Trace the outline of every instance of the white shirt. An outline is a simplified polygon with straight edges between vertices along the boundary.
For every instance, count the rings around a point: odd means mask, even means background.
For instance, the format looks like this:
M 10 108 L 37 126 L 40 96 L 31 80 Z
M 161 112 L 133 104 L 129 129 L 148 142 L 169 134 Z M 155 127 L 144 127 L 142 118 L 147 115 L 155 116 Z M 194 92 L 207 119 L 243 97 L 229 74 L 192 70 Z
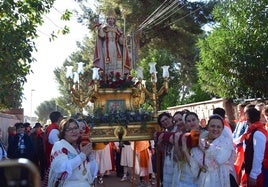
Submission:
M 246 132 L 247 132 L 248 126 L 246 121 L 242 121 L 244 122 L 238 122 L 236 125 L 235 131 L 233 133 L 233 140 L 235 144 L 238 144 L 242 142 L 240 140 L 242 135 Z
M 261 172 L 262 168 L 262 164 L 264 157 L 265 150 L 266 144 L 266 137 L 262 132 L 258 131 L 256 131 L 253 136 L 253 147 L 254 151 L 252 167 L 251 171 L 249 176 L 254 179 L 257 179 L 257 177 Z
M 59 136 L 58 138 L 59 130 L 58 129 L 55 129 L 51 130 L 50 134 L 49 132 L 48 140 L 50 144 L 54 145 L 55 143 L 55 142 L 59 141 Z

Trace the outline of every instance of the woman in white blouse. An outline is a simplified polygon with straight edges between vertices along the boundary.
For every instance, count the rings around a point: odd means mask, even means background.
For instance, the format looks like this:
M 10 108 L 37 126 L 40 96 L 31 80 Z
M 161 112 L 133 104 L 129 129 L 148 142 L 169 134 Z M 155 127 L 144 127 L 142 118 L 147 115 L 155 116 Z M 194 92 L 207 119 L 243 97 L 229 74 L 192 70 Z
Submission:
M 186 151 L 186 145 L 185 138 L 183 138 L 183 151 L 190 165 L 192 171 L 198 178 L 198 187 L 229 187 L 235 185 L 235 174 L 233 165 L 235 155 L 233 143 L 231 139 L 223 133 L 224 125 L 223 119 L 218 115 L 212 115 L 209 120 L 207 126 L 207 131 L 202 132 L 199 139 L 199 147 L 193 148 L 190 153 Z M 232 180 L 232 185 L 230 184 Z
M 78 122 L 74 119 L 71 118 L 62 120 L 59 126 L 59 135 L 60 141 L 56 142 L 52 148 L 51 157 L 51 166 L 49 176 L 49 187 L 59 186 L 70 187 L 77 186 L 82 187 L 86 187 L 90 186 L 93 182 L 96 176 L 98 169 L 96 161 L 90 160 L 89 156 L 92 151 L 92 144 L 90 143 L 84 146 L 76 143 L 79 141 L 80 134 L 81 136 Z

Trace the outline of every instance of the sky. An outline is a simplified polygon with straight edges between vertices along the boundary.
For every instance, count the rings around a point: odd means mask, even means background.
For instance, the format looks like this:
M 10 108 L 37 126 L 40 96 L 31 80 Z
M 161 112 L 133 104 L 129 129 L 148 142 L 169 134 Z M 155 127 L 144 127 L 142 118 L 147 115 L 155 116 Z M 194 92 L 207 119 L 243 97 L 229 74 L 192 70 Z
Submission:
M 38 51 L 33 53 L 33 57 L 37 60 L 31 66 L 32 73 L 27 76 L 27 81 L 24 86 L 24 97 L 22 105 L 24 109 L 24 115 L 29 116 L 36 116 L 34 112 L 39 104 L 40 105 L 42 102 L 50 100 L 59 96 L 58 87 L 59 86 L 55 80 L 55 77 L 53 72 L 56 67 L 61 67 L 63 63 L 68 57 L 72 52 L 75 52 L 77 47 L 76 44 L 77 41 L 82 41 L 85 36 L 89 34 L 89 32 L 86 27 L 76 22 L 76 19 L 74 18 L 69 22 L 67 23 L 60 20 L 61 13 L 66 9 L 72 10 L 80 7 L 72 0 L 56 0 L 54 5 L 55 9 L 52 9 L 50 13 L 44 17 L 44 24 L 38 28 L 38 32 L 39 38 L 35 40 L 36 46 Z M 52 32 L 59 29 L 59 27 L 62 27 L 67 24 L 70 28 L 70 33 L 66 35 L 62 35 L 53 41 L 49 41 L 49 36 Z M 94 1 L 90 0 L 89 3 L 93 6 Z

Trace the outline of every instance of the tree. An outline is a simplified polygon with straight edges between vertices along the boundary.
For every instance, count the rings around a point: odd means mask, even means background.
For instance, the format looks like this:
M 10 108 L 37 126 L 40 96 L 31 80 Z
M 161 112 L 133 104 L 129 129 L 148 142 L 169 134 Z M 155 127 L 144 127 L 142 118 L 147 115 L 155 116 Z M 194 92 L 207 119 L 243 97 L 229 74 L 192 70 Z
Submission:
M 200 60 L 198 64 L 199 81 L 203 90 L 220 97 L 229 98 L 255 98 L 267 96 L 268 90 L 268 79 L 267 75 L 268 71 L 268 63 L 267 59 L 268 55 L 268 48 L 267 35 L 268 31 L 267 6 L 267 1 L 258 1 L 258 2 L 243 0 L 238 0 L 236 1 L 221 1 L 213 12 L 216 22 L 216 23 L 211 33 L 205 38 L 199 41 L 198 46 L 200 50 Z
M 0 89 L 0 109 L 17 108 L 21 106 L 23 95 L 23 84 L 27 81 L 25 76 L 31 72 L 31 64 L 36 60 L 32 57 L 32 53 L 36 48 L 34 40 L 37 36 L 37 27 L 43 23 L 43 15 L 49 12 L 56 0 L 31 0 L 23 1 L 3 0 L 0 4 L 0 44 L 0 87 L 5 89 Z M 71 14 L 68 10 L 62 16 L 62 20 L 69 20 Z M 68 33 L 68 28 L 64 28 L 62 32 L 64 34 Z M 52 39 L 57 36 L 53 33 L 51 36 Z
M 54 72 L 56 79 L 59 85 L 59 90 L 62 96 L 62 97 L 56 99 L 57 102 L 59 106 L 63 108 L 69 112 L 69 114 L 73 114 L 77 113 L 78 110 L 76 106 L 72 102 L 72 98 L 69 92 L 69 84 L 66 78 L 66 66 L 72 66 L 74 67 L 73 71 L 77 71 L 77 63 L 79 62 L 83 62 L 85 63 L 84 72 L 84 79 L 83 81 L 85 90 L 88 86 L 91 80 L 92 74 L 92 69 L 91 71 L 93 55 L 93 50 L 94 48 L 89 46 L 93 46 L 93 44 L 89 38 L 85 37 L 84 41 L 80 43 L 79 41 L 77 44 L 77 50 L 70 54 L 69 58 L 64 62 L 62 67 L 58 68 L 55 69 Z
M 49 101 L 45 101 L 40 104 L 37 108 L 35 112 L 35 113 L 38 117 L 38 121 L 44 124 L 46 124 L 47 120 L 49 120 L 49 114 L 53 111 L 60 111 L 63 115 L 64 116 L 69 116 L 67 111 L 59 106 L 56 100 L 57 99 L 52 99 Z
M 212 20 L 210 13 L 214 5 L 213 1 L 207 4 L 203 2 L 190 3 L 186 1 L 182 1 L 173 6 L 173 15 L 167 14 L 156 21 L 152 20 L 154 24 L 146 26 L 145 27 L 141 34 L 141 52 L 140 54 L 141 62 L 150 57 L 151 53 L 150 54 L 151 49 L 155 49 L 160 54 L 153 57 L 158 61 L 162 61 L 162 65 L 170 65 L 170 70 L 171 78 L 169 82 L 169 93 L 159 100 L 160 106 L 161 109 L 165 109 L 169 106 L 173 106 L 179 104 L 186 104 L 187 101 L 191 101 L 187 98 L 194 92 L 193 85 L 197 84 L 197 72 L 195 64 L 197 57 L 196 41 L 203 32 L 202 26 Z M 131 19 L 132 21 L 139 20 L 135 16 L 145 19 L 143 15 L 149 17 L 148 12 L 150 13 L 160 7 L 162 2 L 157 1 L 154 3 L 145 0 L 143 5 L 139 0 L 140 5 L 134 3 L 134 7 L 139 8 L 134 10 L 127 20 Z M 192 97 L 192 102 L 205 100 L 209 97 Z M 161 51 L 166 51 L 166 53 L 171 58 L 163 60 Z M 174 1 L 166 2 L 171 5 Z M 159 9 L 157 13 L 158 14 L 162 13 Z M 135 24 L 139 29 L 140 25 Z M 157 76 L 161 79 L 161 74 Z M 139 7 L 147 7 L 143 9 Z M 160 80 L 158 84 L 162 84 Z M 162 85 L 158 85 L 159 88 Z M 167 19 L 165 18 L 171 16 Z M 134 19 L 130 18 L 134 17 Z
M 6 89 L 1 89 L 0 94 L 0 108 L 15 108 L 21 106 L 22 94 L 22 86 L 26 81 L 25 77 L 30 71 L 30 65 L 34 60 L 31 55 L 31 54 L 35 48 L 35 43 L 34 45 L 33 40 L 36 36 L 36 30 L 37 26 L 42 23 L 42 15 L 50 10 L 55 0 L 35 1 L 18 1 L 4 0 L 0 6 L 0 15 L 1 19 L 0 26 L 1 27 L 0 34 L 0 69 L 1 73 L 0 78 L 0 87 Z

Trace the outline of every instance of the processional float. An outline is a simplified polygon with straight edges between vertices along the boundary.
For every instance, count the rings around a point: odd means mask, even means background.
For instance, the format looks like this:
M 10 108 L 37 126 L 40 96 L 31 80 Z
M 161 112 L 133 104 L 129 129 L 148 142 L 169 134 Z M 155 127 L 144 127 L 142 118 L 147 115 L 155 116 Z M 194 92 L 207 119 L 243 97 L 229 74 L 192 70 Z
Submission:
M 153 140 L 154 133 L 161 130 L 157 122 L 158 100 L 161 95 L 168 92 L 169 66 L 162 66 L 163 72 L 162 76 L 164 80 L 160 89 L 157 89 L 157 79 L 156 62 L 150 62 L 150 77 L 151 89 L 148 89 L 145 84 L 146 82 L 143 78 L 143 69 L 139 67 L 136 70 L 136 77 L 130 74 L 130 71 L 124 71 L 125 64 L 130 67 L 127 62 L 128 54 L 125 42 L 125 30 L 123 34 L 115 24 L 115 17 L 111 15 L 106 18 L 107 25 L 100 24 L 96 20 L 96 28 L 98 28 L 98 35 L 95 46 L 92 80 L 88 83 L 84 73 L 84 63 L 80 61 L 76 67 L 77 71 L 73 72 L 73 66 L 67 66 L 66 76 L 69 89 L 73 102 L 79 109 L 80 114 L 83 114 L 83 109 L 90 101 L 94 107 L 94 114 L 89 123 L 91 127 L 90 134 L 90 140 L 97 143 L 104 142 L 119 141 L 119 146 L 124 141 L 130 141 Z M 152 112 L 142 111 L 141 106 L 146 101 L 150 101 L 152 108 Z M 110 69 L 110 65 L 105 60 L 115 63 L 121 63 L 121 69 Z M 109 48 L 113 42 L 113 51 L 116 55 L 109 55 Z M 120 36 L 121 38 L 122 49 L 118 48 L 120 41 Z M 121 62 L 118 62 L 115 58 L 120 57 Z M 160 183 L 158 176 L 157 187 Z M 119 49 L 122 50 L 120 56 Z M 134 143 L 134 153 L 136 149 Z M 134 167 L 135 169 L 135 160 Z
M 143 77 L 143 69 L 139 67 L 137 69 L 137 77 L 133 77 L 130 75 L 112 75 L 109 77 L 100 75 L 99 68 L 96 67 L 92 68 L 93 72 L 91 82 L 85 84 L 83 62 L 79 62 L 77 65 L 77 71 L 73 72 L 73 66 L 66 66 L 66 75 L 68 86 L 72 98 L 72 102 L 79 108 L 80 115 L 83 113 L 83 109 L 90 101 L 93 105 L 95 110 L 101 110 L 102 112 L 99 117 L 93 116 L 92 126 L 91 124 L 90 138 L 92 142 L 128 141 L 143 140 L 152 140 L 154 132 L 159 131 L 160 127 L 157 123 L 158 99 L 163 93 L 168 92 L 168 81 L 169 75 L 168 70 L 169 66 L 162 66 L 164 82 L 159 90 L 157 90 L 156 62 L 149 63 L 150 67 L 151 83 L 151 91 L 146 86 Z M 140 107 L 148 98 L 152 104 L 152 112 L 141 111 Z
M 157 79 L 156 62 L 149 63 L 150 67 L 151 80 L 152 86 L 151 90 L 148 90 L 143 79 L 143 68 L 137 68 L 137 72 L 136 83 L 132 82 L 132 76 L 126 76 L 122 77 L 118 75 L 111 76 L 110 79 L 100 76 L 99 68 L 94 67 L 92 78 L 90 84 L 84 84 L 84 71 L 83 67 L 84 63 L 78 62 L 77 72 L 72 72 L 73 66 L 67 66 L 66 76 L 70 93 L 71 94 L 73 103 L 79 108 L 79 112 L 82 114 L 84 108 L 90 101 L 94 106 L 94 110 L 100 109 L 111 114 L 107 116 L 100 114 L 106 123 L 95 123 L 93 127 L 90 131 L 90 138 L 91 142 L 105 142 L 118 141 L 121 146 L 123 141 L 129 141 L 152 140 L 154 139 L 154 133 L 161 130 L 157 122 L 158 99 L 164 92 L 168 92 L 168 82 L 169 74 L 168 70 L 169 66 L 162 66 L 164 82 L 159 90 L 157 90 Z M 137 117 L 135 111 L 139 110 L 141 105 L 145 102 L 146 99 L 151 100 L 153 110 L 151 114 L 142 113 L 138 115 L 139 119 L 134 121 L 128 119 Z M 160 177 L 159 169 L 161 168 L 160 163 L 161 157 L 158 152 L 157 163 L 157 172 Z M 157 181 L 157 186 L 160 186 L 160 179 L 158 176 Z M 134 160 L 133 172 L 135 172 L 135 155 Z M 110 115 L 112 115 L 114 120 L 109 120 Z M 134 144 L 134 150 L 133 154 L 135 154 L 136 144 Z M 131 186 L 135 186 L 133 181 Z

